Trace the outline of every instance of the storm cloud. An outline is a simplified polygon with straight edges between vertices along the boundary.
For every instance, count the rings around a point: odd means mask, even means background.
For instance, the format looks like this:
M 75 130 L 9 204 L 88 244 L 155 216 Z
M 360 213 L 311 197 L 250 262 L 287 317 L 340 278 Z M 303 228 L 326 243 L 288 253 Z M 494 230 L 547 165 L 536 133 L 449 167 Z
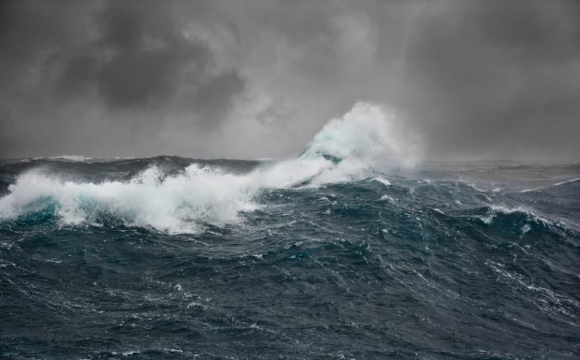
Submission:
M 580 5 L 574 1 L 361 1 L 287 1 L 283 0 L 197 1 L 55 1 L 25 0 L 0 2 L 0 157 L 14 157 L 74 154 L 103 157 L 174 154 L 191 157 L 252 158 L 294 156 L 331 117 L 339 116 L 359 101 L 376 102 L 396 110 L 401 126 L 421 137 L 427 158 L 444 159 L 479 158 L 578 159 L 580 124 Z

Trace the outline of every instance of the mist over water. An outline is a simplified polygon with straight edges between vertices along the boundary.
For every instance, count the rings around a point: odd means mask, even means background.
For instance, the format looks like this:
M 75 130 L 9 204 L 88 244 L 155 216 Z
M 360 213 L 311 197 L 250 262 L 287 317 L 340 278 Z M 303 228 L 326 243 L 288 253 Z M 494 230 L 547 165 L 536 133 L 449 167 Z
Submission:
M 580 353 L 580 284 L 580 163 L 521 163 L 510 161 L 487 161 L 456 163 L 423 162 L 420 141 L 396 128 L 396 116 L 376 105 L 360 103 L 342 117 L 329 121 L 297 157 L 279 160 L 200 160 L 178 157 L 99 159 L 75 156 L 0 161 L 0 305 L 2 309 L 0 352 L 4 358 L 83 359 L 272 359 L 529 359 L 544 358 L 575 359 Z

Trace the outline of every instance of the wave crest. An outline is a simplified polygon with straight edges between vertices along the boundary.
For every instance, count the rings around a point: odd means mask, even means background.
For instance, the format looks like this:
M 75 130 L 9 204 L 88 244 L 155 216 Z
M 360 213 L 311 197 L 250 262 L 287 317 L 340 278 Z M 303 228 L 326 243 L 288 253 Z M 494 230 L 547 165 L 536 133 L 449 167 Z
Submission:
M 379 171 L 393 167 L 412 166 L 418 161 L 418 142 L 411 139 L 398 128 L 394 112 L 388 112 L 381 106 L 361 102 L 354 105 L 354 107 L 340 119 L 332 119 L 316 135 L 300 156 L 301 159 L 323 157 L 337 163 L 345 161 L 358 162 L 363 167 L 372 167 Z
M 375 105 L 359 103 L 341 119 L 331 120 L 315 137 L 299 157 L 266 165 L 246 174 L 231 174 L 215 168 L 190 165 L 176 175 L 166 175 L 157 166 L 152 166 L 128 181 L 107 181 L 99 183 L 76 182 L 44 174 L 37 170 L 22 174 L 9 188 L 11 193 L 0 199 L 0 219 L 14 218 L 28 213 L 41 211 L 53 206 L 55 213 L 64 224 L 102 223 L 104 218 L 113 218 L 129 226 L 148 227 L 170 233 L 194 233 L 200 230 L 200 224 L 220 225 L 238 221 L 240 212 L 254 210 L 257 206 L 254 199 L 260 190 L 266 188 L 290 188 L 300 186 L 314 187 L 329 183 L 358 180 L 368 176 L 371 169 L 398 166 L 408 166 L 415 159 L 402 140 L 393 130 L 393 116 L 387 116 L 383 109 Z
M 149 227 L 170 233 L 189 233 L 198 231 L 200 221 L 217 225 L 229 222 L 236 221 L 239 211 L 255 209 L 249 200 L 248 179 L 191 164 L 182 174 L 167 177 L 156 167 L 149 168 L 128 182 L 112 181 L 96 184 L 65 181 L 33 171 L 20 176 L 15 184 L 10 187 L 11 193 L 0 200 L 0 217 L 14 217 L 27 213 L 42 210 L 54 203 L 56 213 L 64 224 L 100 223 L 104 217 L 113 217 L 126 225 Z

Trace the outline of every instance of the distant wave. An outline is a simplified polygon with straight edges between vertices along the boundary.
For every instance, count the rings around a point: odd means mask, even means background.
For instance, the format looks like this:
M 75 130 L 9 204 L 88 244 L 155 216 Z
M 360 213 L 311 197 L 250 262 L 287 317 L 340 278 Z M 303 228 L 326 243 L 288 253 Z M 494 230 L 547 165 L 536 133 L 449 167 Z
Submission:
M 79 162 L 83 162 L 92 160 L 92 158 L 91 157 L 87 157 L 80 155 L 62 155 L 64 156 L 44 157 L 36 157 L 32 159 L 37 160 L 53 160 L 60 161 L 65 160 L 63 161 Z
M 574 178 L 572 179 L 560 182 L 557 183 L 552 186 L 560 186 L 566 184 L 575 182 L 580 181 L 580 178 Z
M 555 187 L 573 183 L 580 181 L 580 178 L 573 178 L 571 179 L 559 182 L 549 185 L 533 189 L 525 189 L 521 191 L 523 193 L 539 191 L 545 189 L 552 187 Z
M 482 216 L 477 216 L 481 221 L 488 225 L 492 223 L 495 217 L 500 214 L 505 215 L 517 214 L 521 214 L 531 221 L 548 226 L 553 226 L 555 223 L 537 214 L 530 209 L 526 209 L 520 206 L 513 208 L 501 205 L 491 205 L 487 207 L 488 211 L 488 215 Z

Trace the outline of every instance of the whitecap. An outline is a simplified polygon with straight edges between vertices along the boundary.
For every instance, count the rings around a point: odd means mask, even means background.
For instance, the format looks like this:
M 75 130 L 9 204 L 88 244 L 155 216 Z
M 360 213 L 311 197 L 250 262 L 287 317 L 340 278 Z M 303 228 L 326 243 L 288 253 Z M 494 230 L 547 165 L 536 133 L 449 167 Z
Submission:
M 390 184 L 392 183 L 388 180 L 380 177 L 377 177 L 373 179 L 373 180 L 381 183 L 385 185 L 386 186 L 392 185 Z
M 415 149 L 396 129 L 393 123 L 394 115 L 388 114 L 379 106 L 359 102 L 340 119 L 333 119 L 317 134 L 301 155 L 293 159 L 267 163 L 248 174 L 234 174 L 196 164 L 186 167 L 181 173 L 168 175 L 154 165 L 127 181 L 107 181 L 96 183 L 76 181 L 34 170 L 21 174 L 9 188 L 10 193 L 0 199 L 0 219 L 14 218 L 28 213 L 52 209 L 64 225 L 92 224 L 97 225 L 111 219 L 127 226 L 146 227 L 171 234 L 200 232 L 205 224 L 219 226 L 240 221 L 240 214 L 260 208 L 256 198 L 260 191 L 267 188 L 321 187 L 325 184 L 365 179 L 377 168 L 409 166 L 416 160 Z M 77 155 L 51 158 L 71 161 L 86 161 L 91 159 Z M 379 177 L 376 180 L 388 186 L 389 180 Z

